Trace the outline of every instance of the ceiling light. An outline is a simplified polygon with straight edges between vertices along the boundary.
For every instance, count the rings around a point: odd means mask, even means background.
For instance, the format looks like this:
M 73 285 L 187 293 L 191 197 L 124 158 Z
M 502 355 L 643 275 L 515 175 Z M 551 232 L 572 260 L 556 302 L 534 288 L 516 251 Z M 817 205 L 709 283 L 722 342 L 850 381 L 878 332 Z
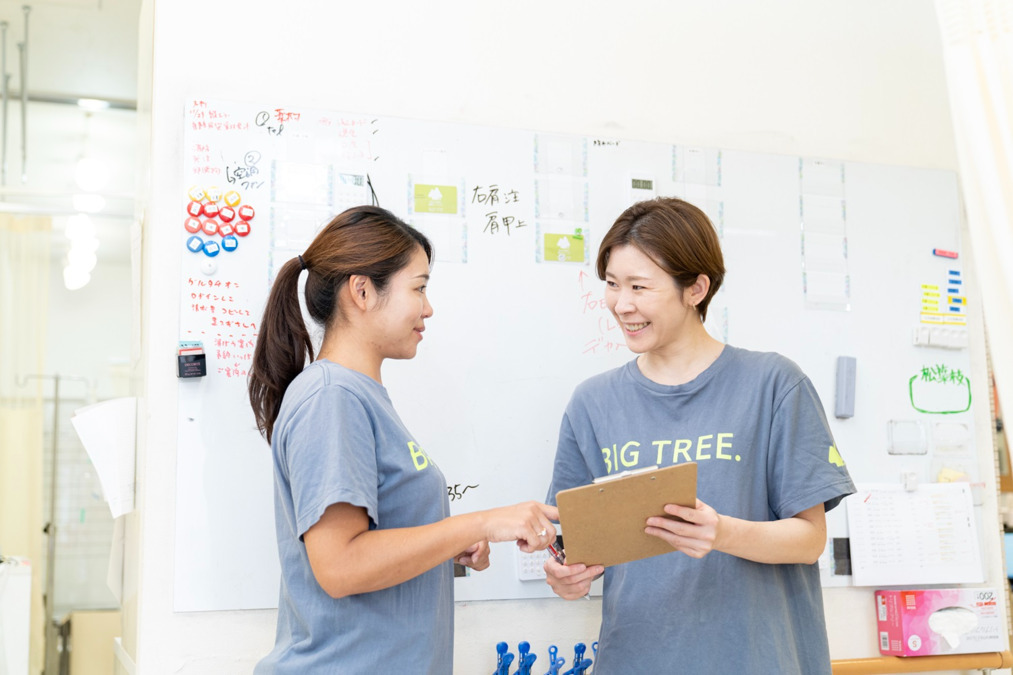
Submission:
M 110 107 L 110 102 L 105 100 L 89 98 L 81 98 L 77 100 L 77 105 L 81 108 L 90 111 L 99 111 L 104 110 Z
M 94 269 L 97 263 L 97 257 L 95 252 L 72 247 L 67 254 L 68 267 L 74 268 L 89 273 Z
M 71 266 L 66 266 L 63 271 L 64 283 L 66 288 L 71 291 L 80 289 L 89 283 L 90 279 L 90 273 L 86 271 L 75 268 Z
M 79 213 L 69 217 L 65 227 L 65 236 L 72 241 L 79 239 L 85 239 L 95 237 L 95 228 L 89 216 L 83 213 Z
M 93 252 L 99 248 L 100 242 L 98 238 L 94 236 L 82 238 L 72 240 L 71 248 L 77 250 Z

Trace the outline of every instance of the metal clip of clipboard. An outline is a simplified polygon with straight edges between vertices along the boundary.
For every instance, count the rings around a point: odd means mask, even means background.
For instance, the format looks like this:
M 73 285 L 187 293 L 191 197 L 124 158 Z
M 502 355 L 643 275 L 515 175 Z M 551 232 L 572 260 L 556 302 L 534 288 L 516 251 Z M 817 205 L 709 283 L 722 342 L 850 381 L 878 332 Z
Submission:
M 653 465 L 648 467 L 643 467 L 635 469 L 627 470 L 612 474 L 598 477 L 592 479 L 592 483 L 598 484 L 634 475 L 655 471 L 659 469 L 658 465 Z

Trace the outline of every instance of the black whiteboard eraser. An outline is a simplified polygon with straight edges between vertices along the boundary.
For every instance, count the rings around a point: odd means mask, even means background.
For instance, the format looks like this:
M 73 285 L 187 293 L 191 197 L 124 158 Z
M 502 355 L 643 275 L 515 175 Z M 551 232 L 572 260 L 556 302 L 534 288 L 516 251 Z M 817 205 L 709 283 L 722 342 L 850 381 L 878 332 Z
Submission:
M 857 362 L 855 357 L 839 356 L 837 360 L 836 381 L 835 414 L 836 418 L 849 418 L 854 417 L 856 368 Z

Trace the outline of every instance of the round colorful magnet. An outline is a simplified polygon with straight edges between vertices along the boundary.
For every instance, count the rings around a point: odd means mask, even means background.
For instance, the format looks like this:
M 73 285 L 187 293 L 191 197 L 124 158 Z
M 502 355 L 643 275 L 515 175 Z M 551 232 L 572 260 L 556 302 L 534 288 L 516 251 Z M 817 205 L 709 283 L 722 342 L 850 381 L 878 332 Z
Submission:
M 235 224 L 235 235 L 246 237 L 250 232 L 251 228 L 248 222 L 244 221 L 240 221 Z
M 210 218 L 214 218 L 218 215 L 220 210 L 218 204 L 214 202 L 204 202 L 202 209 L 203 215 Z
M 186 243 L 187 249 L 194 253 L 202 251 L 204 247 L 204 241 L 198 236 L 195 235 L 188 238 Z
M 202 222 L 202 229 L 205 234 L 209 236 L 213 236 L 218 233 L 218 229 L 219 225 L 217 221 L 212 219 L 207 219 Z
M 192 217 L 185 219 L 184 226 L 187 231 L 191 233 L 196 233 L 201 230 L 202 225 L 200 220 Z
M 240 194 L 236 191 L 230 191 L 225 193 L 224 198 L 225 203 L 229 206 L 234 207 L 240 203 L 241 199 Z
M 221 249 L 217 241 L 211 240 L 206 240 L 203 245 L 203 250 L 206 256 L 210 257 L 214 257 L 219 254 Z
M 247 221 L 251 220 L 255 216 L 255 212 L 252 206 L 248 205 L 244 205 L 239 208 L 238 213 L 239 217 L 243 220 Z
M 205 198 L 206 194 L 203 188 L 196 186 L 192 186 L 188 191 L 189 198 L 193 201 L 199 202 Z
M 202 209 L 202 203 L 199 201 L 191 201 L 187 203 L 186 208 L 187 214 L 192 217 L 197 217 L 201 215 Z
M 234 251 L 238 246 L 238 240 L 234 235 L 229 235 L 222 238 L 221 245 L 225 251 L 230 252 Z
M 234 226 L 230 223 L 226 222 L 220 224 L 218 228 L 218 232 L 221 236 L 225 237 L 229 236 L 234 235 L 235 231 Z
M 234 209 L 228 206 L 220 207 L 218 215 L 219 219 L 224 222 L 229 222 L 234 219 L 236 214 Z
M 207 199 L 213 202 L 219 201 L 222 197 L 222 193 L 221 189 L 217 186 L 210 186 L 205 191 Z

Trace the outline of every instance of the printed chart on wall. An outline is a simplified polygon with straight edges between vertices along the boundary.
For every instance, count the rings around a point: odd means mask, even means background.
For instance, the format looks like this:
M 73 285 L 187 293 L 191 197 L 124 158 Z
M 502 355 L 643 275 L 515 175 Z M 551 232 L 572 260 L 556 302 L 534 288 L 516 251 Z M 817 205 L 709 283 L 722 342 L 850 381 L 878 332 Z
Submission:
M 180 252 L 179 423 L 174 599 L 176 611 L 276 607 L 279 573 L 275 543 L 270 449 L 256 431 L 246 394 L 246 379 L 270 282 L 282 264 L 303 252 L 323 225 L 350 205 L 377 203 L 428 234 L 436 251 L 428 294 L 435 310 L 416 359 L 384 364 L 384 385 L 427 460 L 442 469 L 453 514 L 546 497 L 561 414 L 578 382 L 631 359 L 594 268 L 600 237 L 627 205 L 658 196 L 682 196 L 707 212 L 722 241 L 728 274 L 708 313 L 707 329 L 718 339 L 744 348 L 779 351 L 800 364 L 822 395 L 838 445 L 856 480 L 883 482 L 914 470 L 921 481 L 978 480 L 972 461 L 965 294 L 961 289 L 955 177 L 949 173 L 604 138 L 586 137 L 207 99 L 187 101 L 178 222 Z M 541 558 L 520 555 L 512 544 L 495 544 L 492 568 L 455 579 L 458 600 L 552 597 L 540 574 Z M 852 418 L 834 418 L 835 364 L 839 356 L 855 357 L 858 371 Z M 824 562 L 825 584 L 850 583 L 843 553 Z M 846 552 L 847 521 L 832 511 L 831 535 Z M 621 468 L 634 469 L 651 458 L 629 453 Z M 934 247 L 959 257 L 933 255 Z

